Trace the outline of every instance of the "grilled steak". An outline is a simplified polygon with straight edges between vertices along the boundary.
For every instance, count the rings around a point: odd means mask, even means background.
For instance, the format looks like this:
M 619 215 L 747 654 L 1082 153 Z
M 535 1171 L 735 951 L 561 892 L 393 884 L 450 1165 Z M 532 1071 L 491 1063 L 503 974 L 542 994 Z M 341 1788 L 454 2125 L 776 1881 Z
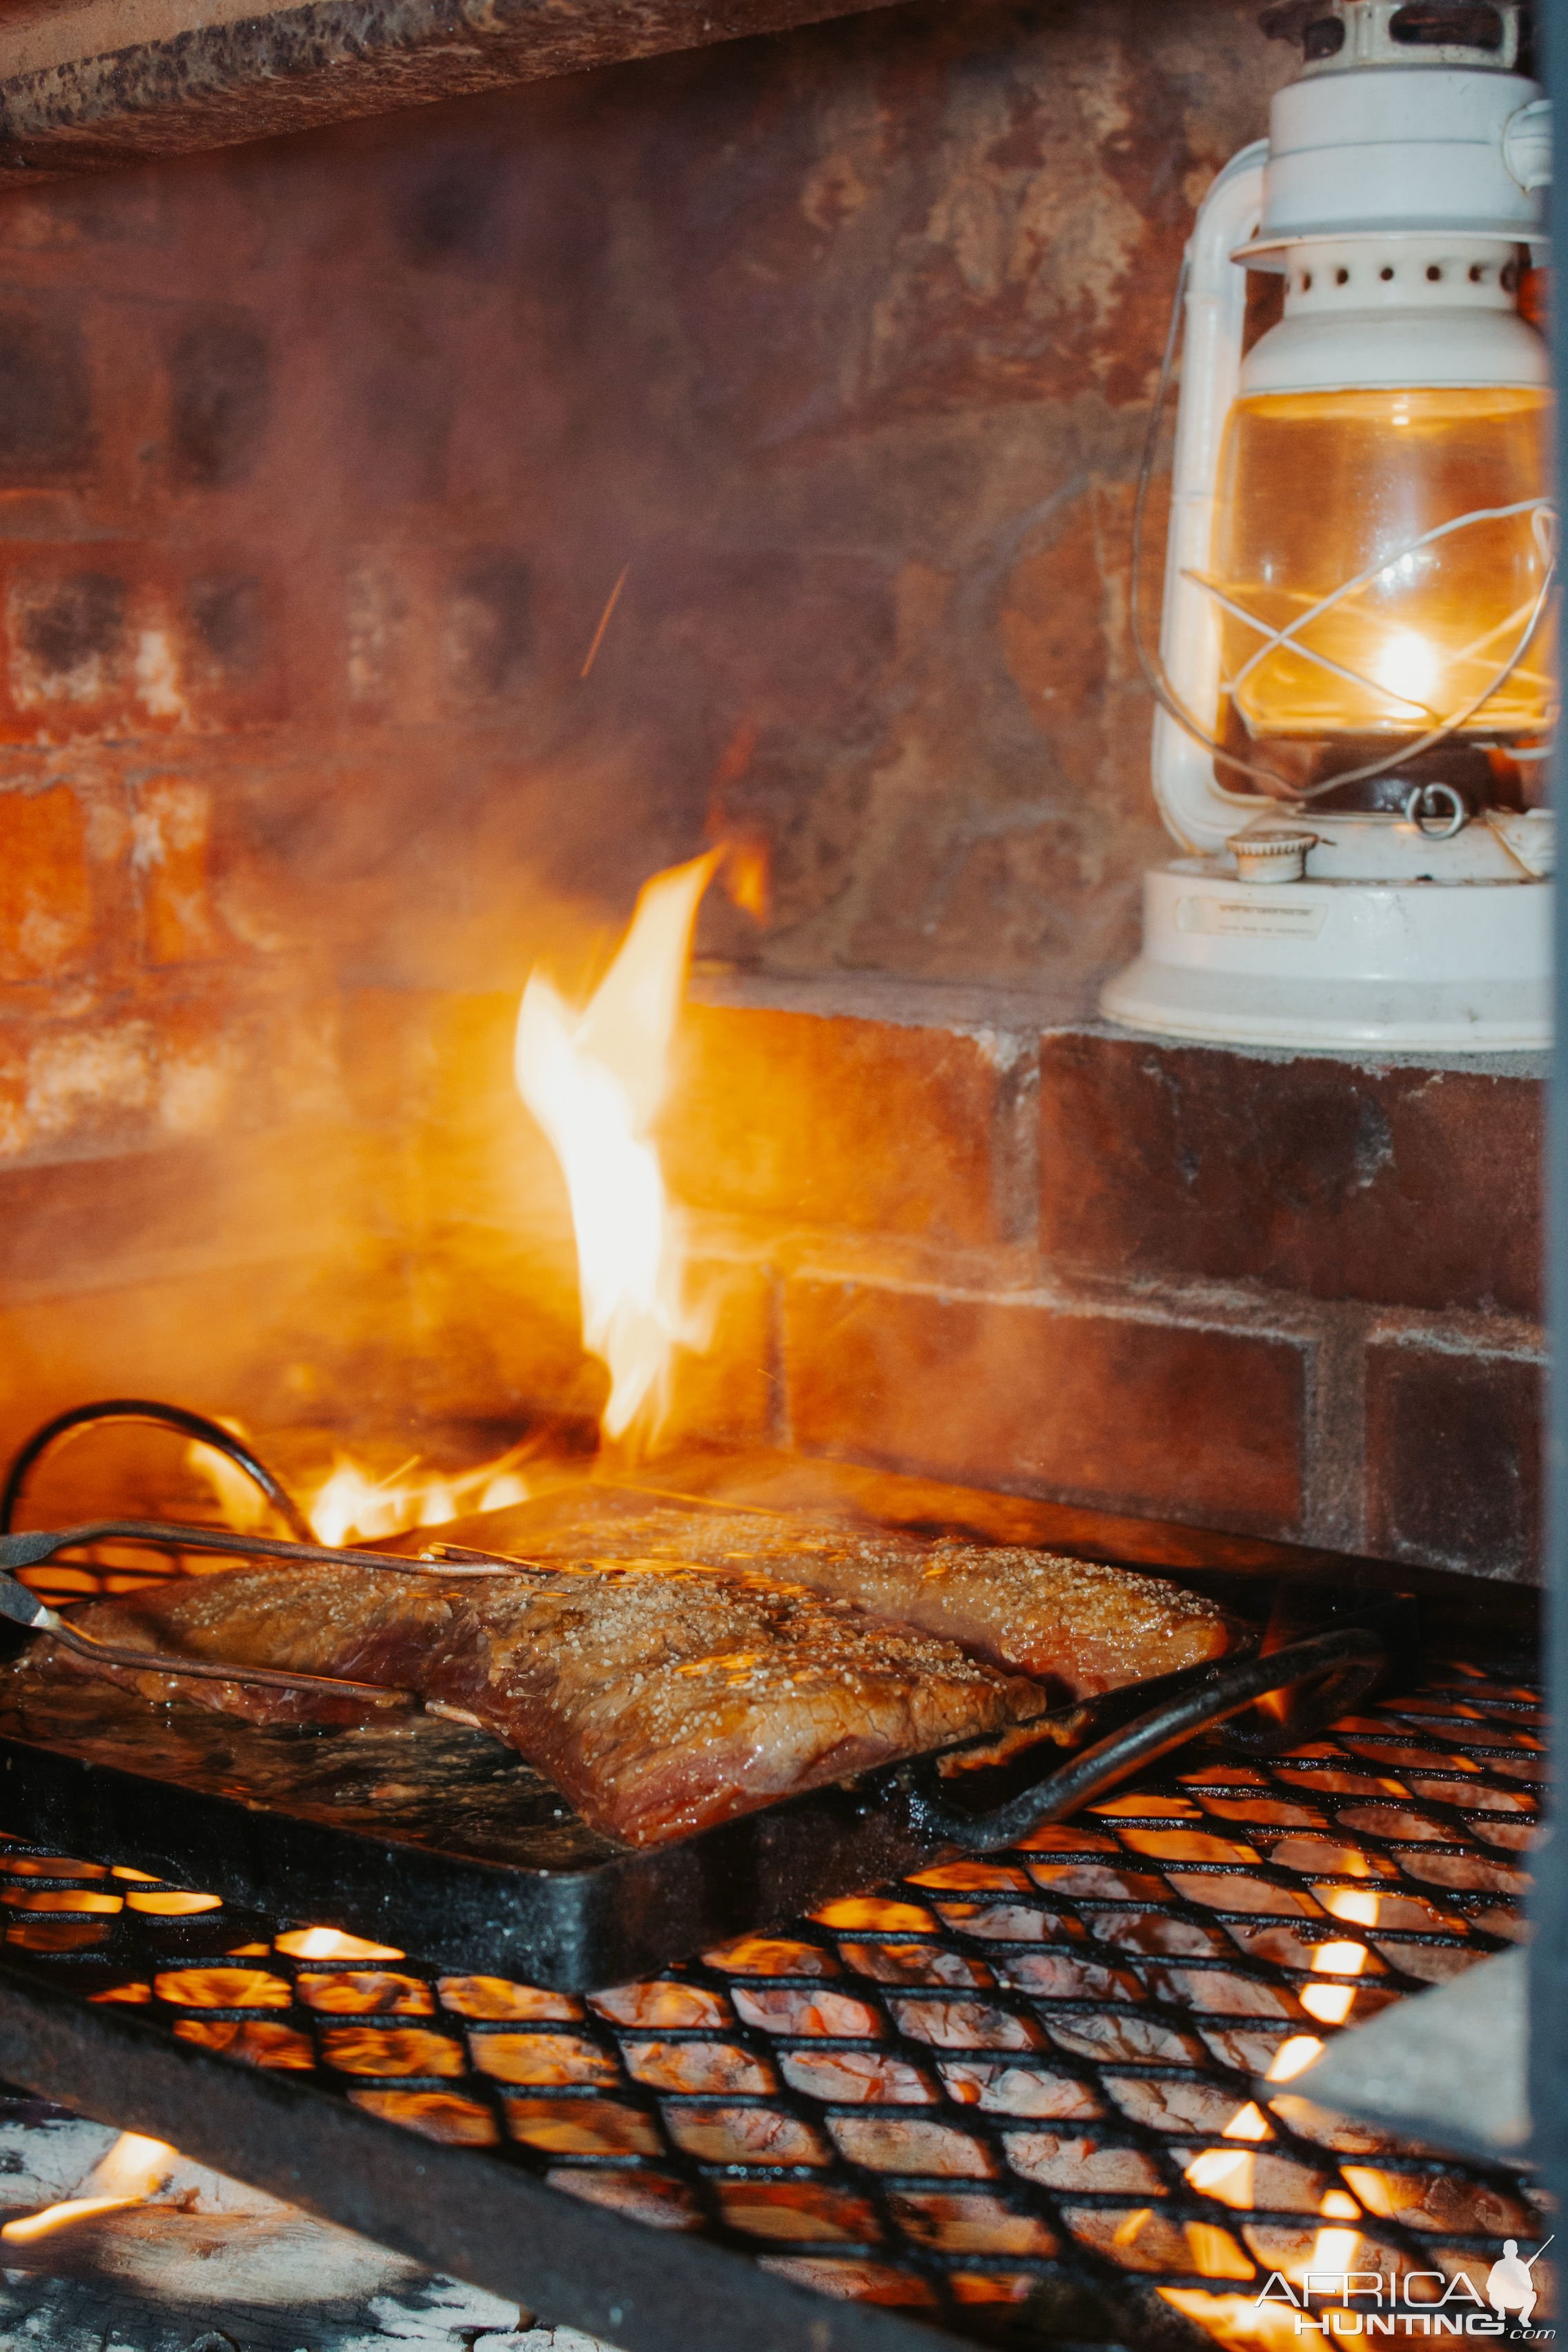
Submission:
M 545 1772 L 593 1826 L 637 1846 L 656 1844 L 705 1828 L 786 1795 L 972 1737 L 1004 1731 L 1045 1713 L 1051 1702 L 1039 1685 L 975 1662 L 949 1643 L 873 1621 L 846 1603 L 744 1569 L 723 1576 L 678 1561 L 575 1561 L 461 1586 L 355 1569 L 309 1566 L 236 1570 L 84 1607 L 72 1615 L 83 1631 L 118 1644 L 401 1685 L 470 1717 Z M 45 1646 L 23 1671 L 103 1674 L 155 1699 L 175 1696 L 259 1721 L 330 1719 L 344 1702 L 106 1666 Z
M 467 1539 L 539 1560 L 591 1549 L 595 1555 L 678 1559 L 731 1570 L 753 1567 L 850 1601 L 881 1618 L 950 1641 L 996 1665 L 1041 1679 L 1059 1699 L 1087 1696 L 1217 1658 L 1231 1645 L 1232 1622 L 1217 1604 L 1151 1575 L 1031 1549 L 859 1530 L 824 1516 L 687 1506 L 676 1499 L 586 1485 L 470 1522 Z

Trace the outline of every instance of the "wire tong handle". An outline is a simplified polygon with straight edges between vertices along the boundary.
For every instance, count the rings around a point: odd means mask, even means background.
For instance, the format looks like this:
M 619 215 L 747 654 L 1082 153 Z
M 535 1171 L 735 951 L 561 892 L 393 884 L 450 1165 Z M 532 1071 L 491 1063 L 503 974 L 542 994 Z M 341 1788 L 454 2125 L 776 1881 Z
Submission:
M 241 1557 L 356 1567 L 385 1572 L 459 1578 L 488 1577 L 509 1573 L 508 1564 L 474 1554 L 459 1562 L 385 1555 L 164 1523 L 129 1520 L 93 1522 L 65 1530 L 0 1534 L 0 1617 L 53 1639 L 85 1660 L 139 1672 L 268 1686 L 393 1706 L 413 1706 L 416 1695 L 400 1687 L 277 1667 L 163 1654 L 102 1641 L 65 1620 L 16 1578 L 16 1571 L 42 1566 L 61 1552 L 110 1539 L 160 1550 L 201 1551 Z
M 453 1577 L 494 1576 L 514 1572 L 512 1563 L 485 1554 L 466 1552 L 459 1558 L 400 1556 L 179 1524 L 135 1520 L 108 1520 L 87 1523 L 67 1530 L 37 1530 L 0 1535 L 0 1570 L 13 1575 L 19 1570 L 42 1565 L 63 1551 L 101 1541 L 124 1542 L 161 1550 L 196 1551 L 292 1562 L 358 1567 L 383 1572 Z

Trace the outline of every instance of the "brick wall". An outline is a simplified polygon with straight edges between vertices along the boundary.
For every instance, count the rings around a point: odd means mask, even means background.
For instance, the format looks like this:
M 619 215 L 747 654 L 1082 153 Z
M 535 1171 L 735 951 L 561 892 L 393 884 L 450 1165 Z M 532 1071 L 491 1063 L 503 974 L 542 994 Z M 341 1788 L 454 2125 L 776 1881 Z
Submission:
M 267 1425 L 322 1414 L 375 1431 L 596 1399 L 575 1339 L 571 1255 L 557 1175 L 511 1094 L 505 1045 L 517 987 L 538 957 L 580 971 L 647 873 L 729 832 L 769 853 L 766 918 L 706 909 L 704 948 L 749 973 L 693 1008 L 668 1147 L 715 1297 L 716 1349 L 682 1378 L 685 1427 L 907 1461 L 1024 1486 L 1520 1574 L 1534 1551 L 1534 1086 L 1521 1074 L 1363 1069 L 1152 1049 L 1082 1027 L 1099 975 L 1130 951 L 1138 871 L 1160 851 L 1125 603 L 1130 495 L 1179 246 L 1213 170 L 1257 131 L 1290 54 L 1257 35 L 1251 0 L 915 0 L 884 15 L 188 163 L 0 198 L 0 1448 L 48 1410 L 94 1392 L 158 1390 Z
M 1518 1061 L 1433 1067 L 1179 1047 L 1087 1024 L 1042 1030 L 1024 1008 L 944 1003 L 945 992 L 892 991 L 874 1021 L 826 1005 L 761 1008 L 732 986 L 689 1018 L 687 1080 L 670 1120 L 674 1169 L 709 1248 L 726 1254 L 769 1298 L 772 1382 L 748 1406 L 758 1438 L 1070 1500 L 1297 1539 L 1505 1579 L 1534 1579 L 1540 1544 L 1540 1075 Z
M 1439 1066 L 1180 1047 L 1087 1024 L 1044 1025 L 1026 998 L 939 984 L 705 977 L 695 981 L 662 1134 L 666 1169 L 688 1215 L 694 1282 L 717 1309 L 712 1351 L 682 1362 L 668 1444 L 700 1439 L 831 1454 L 1135 1514 L 1165 1517 L 1514 1581 L 1537 1578 L 1540 1539 L 1540 1070 L 1518 1056 Z M 605 1375 L 575 1355 L 571 1233 L 558 1173 L 521 1108 L 497 1118 L 515 1008 L 510 996 L 442 1002 L 440 1042 L 380 996 L 363 1006 L 409 1121 L 397 1131 L 408 1194 L 439 1205 L 439 1228 L 421 1255 L 428 1408 L 455 1418 L 505 1398 L 598 1410 Z

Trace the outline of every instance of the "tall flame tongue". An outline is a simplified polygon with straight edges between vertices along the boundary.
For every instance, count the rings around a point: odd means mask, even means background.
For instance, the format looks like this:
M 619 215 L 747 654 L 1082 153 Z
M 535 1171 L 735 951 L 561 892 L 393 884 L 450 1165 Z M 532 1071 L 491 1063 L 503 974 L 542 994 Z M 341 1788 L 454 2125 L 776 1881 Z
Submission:
M 577 1248 L 584 1343 L 609 1369 L 612 1388 L 601 1419 L 606 1437 L 654 1436 L 665 1416 L 673 1349 L 705 1345 L 708 1326 L 686 1298 L 684 1252 L 650 1133 L 668 1090 L 671 1047 L 698 906 L 721 854 L 716 851 L 652 878 L 640 895 L 631 925 L 607 972 L 586 1005 L 575 1013 L 538 971 L 527 982 L 519 1013 L 515 1065 L 518 1088 L 556 1151 L 566 1181 Z

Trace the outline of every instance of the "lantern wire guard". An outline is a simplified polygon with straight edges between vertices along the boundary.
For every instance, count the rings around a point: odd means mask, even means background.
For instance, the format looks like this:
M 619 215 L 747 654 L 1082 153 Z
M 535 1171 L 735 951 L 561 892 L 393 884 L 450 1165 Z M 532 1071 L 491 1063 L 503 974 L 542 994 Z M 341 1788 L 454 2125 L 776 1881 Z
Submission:
M 1133 646 L 1144 679 L 1160 708 L 1226 767 L 1262 783 L 1271 799 L 1305 805 L 1333 791 L 1394 772 L 1453 736 L 1490 700 L 1519 667 L 1537 630 L 1558 577 L 1557 507 L 1545 496 L 1501 508 L 1479 509 L 1436 525 L 1334 588 L 1282 628 L 1274 628 L 1227 596 L 1216 583 L 1187 566 L 1181 573 L 1264 641 L 1240 673 L 1220 680 L 1220 694 L 1231 694 L 1250 669 L 1285 644 L 1302 658 L 1374 691 L 1384 690 L 1300 642 L 1301 633 L 1325 614 L 1419 551 L 1468 527 L 1529 513 L 1543 566 L 1541 586 L 1529 605 L 1512 650 L 1479 692 L 1437 726 L 1383 758 L 1339 772 L 1309 785 L 1297 785 L 1225 744 L 1184 701 L 1169 677 L 1160 654 L 1147 644 L 1142 624 L 1142 577 L 1147 502 L 1163 417 L 1174 373 L 1190 268 L 1185 257 L 1179 271 L 1159 376 L 1142 454 L 1133 508 L 1130 597 Z M 1552 745 L 1511 752 L 1512 757 L 1531 761 L 1550 758 Z

